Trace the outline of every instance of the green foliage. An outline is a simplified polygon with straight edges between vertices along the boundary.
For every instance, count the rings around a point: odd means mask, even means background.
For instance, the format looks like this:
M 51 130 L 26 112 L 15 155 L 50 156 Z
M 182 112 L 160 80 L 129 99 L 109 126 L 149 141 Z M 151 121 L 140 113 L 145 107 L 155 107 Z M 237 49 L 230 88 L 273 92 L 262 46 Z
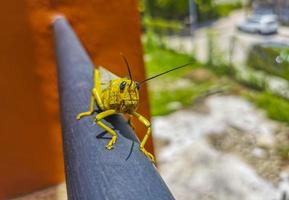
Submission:
M 228 16 L 232 10 L 240 9 L 242 6 L 242 5 L 241 1 L 237 1 L 228 3 L 223 3 L 217 4 L 212 0 L 195 0 L 196 4 L 198 19 L 199 21 L 203 21 L 215 19 L 219 17 L 220 17 Z
M 168 84 L 163 84 L 164 80 L 172 80 L 168 83 L 173 83 L 182 77 L 187 73 L 198 66 L 198 64 L 193 57 L 185 54 L 181 54 L 167 49 L 160 48 L 159 46 L 154 46 L 152 49 L 152 45 L 148 43 L 148 40 L 144 40 L 146 68 L 147 76 L 148 77 L 152 76 L 171 69 L 174 67 L 182 65 L 191 62 L 195 63 L 186 67 L 167 74 L 155 80 L 149 81 L 150 89 L 150 95 L 151 109 L 152 115 L 164 115 L 176 110 L 168 105 L 173 102 L 178 102 L 183 107 L 190 105 L 196 97 L 200 95 L 209 88 L 207 83 L 203 83 L 195 86 L 191 85 L 187 87 L 183 88 L 179 88 L 173 89 Z M 162 89 L 156 89 L 155 85 Z
M 195 0 L 197 13 L 197 17 L 199 21 L 204 21 L 216 18 L 217 16 L 217 14 L 213 0 Z
M 144 11 L 145 15 L 148 15 L 154 18 L 176 19 L 184 18 L 184 17 L 188 15 L 188 0 L 179 0 L 175 1 L 169 0 L 141 0 L 145 6 Z
M 288 124 L 289 124 L 289 111 L 288 113 L 289 107 L 289 101 L 277 96 L 267 92 L 262 92 L 264 93 L 251 93 L 245 96 L 247 96 L 251 100 L 259 107 L 265 110 L 266 111 L 268 116 L 273 119 L 276 120 L 280 121 L 285 122 Z
M 159 18 L 171 20 L 176 19 L 178 20 L 187 18 L 189 14 L 189 0 L 179 0 L 175 1 L 169 0 L 139 0 L 139 10 L 144 13 L 145 16 L 149 16 L 153 18 Z M 224 3 L 217 3 L 213 0 L 194 0 L 196 7 L 197 17 L 199 22 L 203 21 L 210 20 L 220 17 L 227 16 L 233 10 L 241 8 L 242 5 L 240 0 Z
M 144 34 L 142 38 L 143 42 L 143 44 L 145 52 L 150 52 L 154 50 L 155 49 L 160 49 L 158 48 L 163 47 L 164 49 L 164 45 L 161 37 L 152 30 L 150 29 L 149 28 L 146 32 L 146 34 Z
M 216 74 L 220 76 L 221 76 L 225 75 L 231 77 L 232 79 L 235 75 L 235 69 L 231 66 L 228 65 L 224 63 L 223 64 L 219 64 L 217 65 L 213 64 L 209 65 L 207 63 L 206 67 L 208 68 Z
M 171 21 L 159 18 L 154 18 L 154 19 L 150 17 L 146 16 L 143 19 L 143 25 L 147 28 L 145 29 L 153 30 L 155 33 L 160 34 L 164 34 L 170 32 L 170 33 L 174 33 L 180 31 L 182 27 L 181 23 L 175 20 L 171 20 Z
M 217 15 L 217 16 L 222 17 L 228 16 L 232 11 L 238 9 L 242 8 L 242 4 L 241 1 L 236 1 L 238 2 L 228 3 L 217 4 L 215 7 Z
M 282 49 L 279 56 L 280 58 L 279 62 L 288 62 L 289 64 L 289 49 L 288 48 L 286 49 Z
M 165 89 L 161 91 L 153 91 L 153 89 L 150 93 L 151 111 L 153 116 L 164 115 L 168 114 L 175 110 L 175 108 L 170 106 L 171 102 L 176 102 L 180 104 L 181 108 L 186 107 L 192 105 L 194 100 L 198 97 L 205 93 L 209 90 L 210 84 L 208 83 L 203 83 L 205 84 L 193 85 L 191 87 L 181 88 L 173 90 L 167 90 Z
M 247 78 L 239 76 L 239 74 L 236 74 L 235 79 L 240 83 L 252 89 L 262 91 L 267 89 L 268 87 L 267 81 L 264 78 L 256 76 L 254 73 L 253 73 L 246 77 Z
M 284 160 L 288 160 L 289 158 L 289 145 L 283 145 L 285 144 L 277 146 L 277 152 L 280 157 Z
M 181 24 L 177 21 L 170 21 L 162 19 L 152 19 L 152 18 L 148 16 L 144 16 L 143 19 L 143 26 L 144 24 L 146 30 L 146 34 L 143 37 L 143 41 L 145 45 L 145 48 L 153 49 L 158 48 L 166 48 L 165 37 L 163 37 L 169 34 L 178 32 L 182 28 Z
M 249 52 L 248 56 L 247 63 L 248 66 L 256 69 L 263 70 L 271 74 L 279 76 L 289 80 L 289 63 L 287 59 L 289 58 L 288 54 L 289 48 L 283 47 L 266 46 L 258 45 L 254 45 Z
M 193 68 L 195 68 L 198 64 L 194 58 L 188 55 L 184 54 L 177 53 L 171 50 L 160 48 L 157 46 L 153 46 L 145 40 L 144 43 L 145 54 L 146 68 L 147 76 L 151 76 L 162 72 L 184 64 L 193 62 L 194 64 L 185 68 L 164 75 L 164 77 L 177 78 L 178 78 Z

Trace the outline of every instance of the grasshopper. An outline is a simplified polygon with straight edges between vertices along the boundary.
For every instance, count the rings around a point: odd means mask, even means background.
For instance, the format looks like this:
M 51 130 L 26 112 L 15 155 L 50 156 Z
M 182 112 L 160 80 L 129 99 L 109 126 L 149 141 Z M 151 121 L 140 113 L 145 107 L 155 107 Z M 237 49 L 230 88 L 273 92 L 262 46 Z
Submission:
M 107 131 L 112 137 L 106 146 L 107 150 L 111 150 L 117 139 L 117 135 L 115 131 L 111 128 L 103 123 L 102 120 L 104 118 L 118 113 L 129 114 L 128 124 L 134 129 L 134 127 L 131 122 L 131 117 L 135 117 L 142 123 L 147 127 L 147 131 L 139 146 L 140 151 L 145 155 L 153 162 L 155 162 L 154 156 L 145 149 L 145 145 L 151 133 L 151 123 L 143 116 L 136 111 L 138 107 L 139 103 L 139 90 L 141 85 L 147 81 L 172 71 L 186 66 L 190 64 L 190 63 L 180 66 L 159 74 L 149 78 L 140 82 L 134 81 L 132 78 L 130 67 L 126 58 L 122 55 L 128 71 L 130 77 L 120 78 L 101 67 L 98 69 L 94 69 L 94 86 L 92 89 L 91 94 L 90 107 L 89 111 L 80 113 L 76 116 L 77 120 L 81 119 L 82 117 L 89 116 L 93 114 L 95 110 L 95 105 L 97 105 L 100 111 L 95 117 L 95 122 L 101 127 Z

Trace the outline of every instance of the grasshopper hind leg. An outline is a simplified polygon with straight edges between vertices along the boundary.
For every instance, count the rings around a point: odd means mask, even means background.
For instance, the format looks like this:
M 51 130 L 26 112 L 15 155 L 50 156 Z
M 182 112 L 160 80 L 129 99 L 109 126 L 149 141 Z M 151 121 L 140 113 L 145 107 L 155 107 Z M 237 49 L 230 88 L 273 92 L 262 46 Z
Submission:
M 145 149 L 145 145 L 148 139 L 151 134 L 151 125 L 149 121 L 144 117 L 138 113 L 136 112 L 134 112 L 133 115 L 141 122 L 147 127 L 147 132 L 144 137 L 140 144 L 140 151 L 145 155 L 154 163 L 155 163 L 155 159 L 154 156 Z

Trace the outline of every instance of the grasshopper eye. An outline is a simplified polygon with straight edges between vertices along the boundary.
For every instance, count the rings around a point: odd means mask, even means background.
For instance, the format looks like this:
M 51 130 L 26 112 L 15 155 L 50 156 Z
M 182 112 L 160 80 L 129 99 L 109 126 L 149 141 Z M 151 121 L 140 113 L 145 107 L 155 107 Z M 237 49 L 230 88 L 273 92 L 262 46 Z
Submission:
M 121 82 L 120 86 L 120 90 L 124 90 L 125 86 L 126 86 L 126 82 L 124 81 L 122 82 Z
M 139 82 L 135 82 L 137 90 L 138 89 L 139 91 L 140 87 L 140 83 Z

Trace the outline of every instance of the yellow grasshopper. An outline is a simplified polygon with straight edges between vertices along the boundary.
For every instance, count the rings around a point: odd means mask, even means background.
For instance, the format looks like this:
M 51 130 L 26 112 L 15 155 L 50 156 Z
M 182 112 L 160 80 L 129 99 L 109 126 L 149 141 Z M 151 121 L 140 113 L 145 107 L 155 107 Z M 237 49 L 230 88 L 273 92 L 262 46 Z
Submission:
M 129 114 L 129 118 L 128 123 L 133 128 L 131 121 L 131 117 L 134 116 L 142 123 L 147 127 L 147 131 L 144 137 L 139 146 L 140 150 L 153 162 L 155 162 L 154 156 L 145 149 L 145 145 L 151 133 L 151 123 L 143 116 L 136 112 L 139 102 L 139 91 L 141 84 L 147 81 L 169 72 L 186 66 L 190 64 L 190 63 L 177 67 L 162 73 L 149 78 L 140 82 L 133 81 L 129 65 L 125 57 L 122 56 L 127 67 L 129 75 L 130 77 L 120 78 L 101 67 L 98 69 L 94 69 L 94 86 L 92 90 L 90 105 L 90 110 L 86 112 L 79 113 L 76 117 L 78 120 L 85 116 L 89 116 L 93 114 L 95 110 L 95 105 L 99 106 L 100 112 L 95 116 L 95 120 L 97 124 L 113 136 L 106 146 L 107 150 L 111 150 L 117 139 L 117 134 L 113 129 L 106 125 L 101 121 L 104 118 L 117 113 Z

